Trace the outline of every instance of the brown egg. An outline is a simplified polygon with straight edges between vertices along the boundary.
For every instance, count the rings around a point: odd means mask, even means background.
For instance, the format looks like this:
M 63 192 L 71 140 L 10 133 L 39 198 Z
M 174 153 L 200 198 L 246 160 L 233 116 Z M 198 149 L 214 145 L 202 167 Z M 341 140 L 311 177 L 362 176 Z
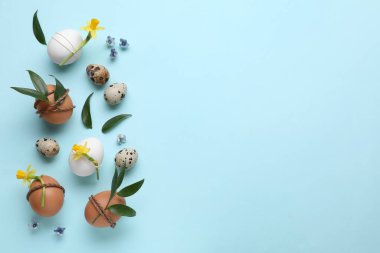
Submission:
M 113 227 L 120 218 L 120 216 L 114 214 L 108 210 L 104 210 L 104 208 L 107 204 L 111 191 L 104 191 L 90 197 L 91 199 L 93 196 L 93 200 L 88 201 L 87 205 L 86 205 L 84 214 L 87 222 L 93 226 L 98 227 L 109 227 L 109 226 Z M 116 204 L 126 204 L 125 198 L 115 195 L 110 202 L 109 206 Z M 100 214 L 97 209 L 94 205 L 94 199 L 104 213 L 104 215 L 100 215 L 98 219 L 95 218 Z M 95 219 L 97 220 L 94 222 Z
M 62 103 L 54 107 L 55 100 L 54 95 L 55 85 L 48 85 L 48 92 L 53 94 L 48 95 L 49 102 L 46 102 L 38 100 L 35 102 L 34 106 L 37 110 L 37 114 L 38 112 L 42 118 L 49 123 L 54 124 L 62 124 L 69 120 L 72 115 L 74 106 L 72 101 L 69 95 L 67 95 L 64 99 Z
M 59 211 L 63 205 L 64 199 L 64 190 L 62 186 L 54 179 L 52 177 L 43 175 L 42 177 L 43 182 L 48 185 L 45 189 L 45 203 L 44 207 L 41 206 L 42 194 L 43 190 L 40 188 L 41 182 L 37 180 L 35 180 L 31 183 L 29 191 L 27 197 L 30 204 L 32 208 L 37 214 L 41 216 L 48 217 L 52 216 L 59 212 Z

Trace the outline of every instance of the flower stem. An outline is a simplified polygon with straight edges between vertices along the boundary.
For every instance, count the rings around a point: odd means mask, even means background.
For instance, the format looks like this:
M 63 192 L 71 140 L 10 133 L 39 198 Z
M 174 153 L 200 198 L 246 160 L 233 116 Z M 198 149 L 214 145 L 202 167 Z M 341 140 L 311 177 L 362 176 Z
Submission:
M 97 180 L 99 180 L 99 164 L 97 160 L 87 154 L 83 154 L 83 156 L 85 156 L 88 160 L 92 162 L 95 167 L 96 170 Z
M 86 45 L 91 38 L 91 33 L 89 32 L 85 40 L 82 41 L 78 48 L 77 48 L 66 57 L 59 65 L 60 66 L 66 65 L 65 64 L 66 62 L 71 59 L 72 55 L 73 56 Z
M 41 207 L 44 208 L 45 204 L 45 203 L 46 187 L 43 187 L 42 190 L 42 196 L 41 203 Z M 44 184 L 44 179 L 43 181 L 42 176 L 39 176 L 37 179 L 42 183 L 40 184 Z

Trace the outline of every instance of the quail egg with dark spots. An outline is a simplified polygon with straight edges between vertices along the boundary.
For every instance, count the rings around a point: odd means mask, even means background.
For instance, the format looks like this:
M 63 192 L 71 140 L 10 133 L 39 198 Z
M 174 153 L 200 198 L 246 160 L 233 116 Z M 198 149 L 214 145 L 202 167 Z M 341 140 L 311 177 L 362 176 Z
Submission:
M 119 104 L 125 97 L 127 90 L 127 85 L 124 83 L 114 83 L 107 87 L 107 88 L 104 92 L 104 98 L 109 105 L 113 106 Z
M 104 66 L 97 64 L 91 64 L 87 66 L 86 71 L 87 74 L 90 79 L 94 84 L 99 86 L 104 84 L 109 80 L 110 76 L 109 71 Z
M 58 154 L 60 150 L 60 147 L 56 140 L 55 140 L 51 138 L 41 138 L 37 140 L 35 145 L 37 150 L 37 151 L 45 157 L 52 157 Z
M 116 154 L 115 159 L 115 165 L 120 169 L 124 169 L 128 170 L 132 168 L 134 166 L 138 159 L 138 154 L 136 150 L 132 148 L 126 148 L 121 150 Z

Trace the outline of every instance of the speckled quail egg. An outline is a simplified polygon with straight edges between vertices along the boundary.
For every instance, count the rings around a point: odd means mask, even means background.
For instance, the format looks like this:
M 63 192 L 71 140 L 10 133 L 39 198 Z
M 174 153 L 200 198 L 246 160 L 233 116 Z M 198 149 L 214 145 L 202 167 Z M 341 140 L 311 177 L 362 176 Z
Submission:
M 37 140 L 35 145 L 38 152 L 41 154 L 45 157 L 52 157 L 58 154 L 60 150 L 59 143 L 58 145 L 57 141 L 51 138 L 41 138 Z
M 108 104 L 112 106 L 115 105 L 119 104 L 125 97 L 127 90 L 127 85 L 123 83 L 114 83 L 107 87 L 107 88 L 104 92 L 104 98 Z
M 104 84 L 108 81 L 110 76 L 108 70 L 104 66 L 97 64 L 91 64 L 87 66 L 86 71 L 88 76 L 95 85 L 99 85 L 99 86 Z
M 127 169 L 127 170 L 132 168 L 134 166 L 138 159 L 138 154 L 136 150 L 132 148 L 126 148 L 121 150 L 116 154 L 115 159 L 115 163 L 116 167 L 121 168 Z

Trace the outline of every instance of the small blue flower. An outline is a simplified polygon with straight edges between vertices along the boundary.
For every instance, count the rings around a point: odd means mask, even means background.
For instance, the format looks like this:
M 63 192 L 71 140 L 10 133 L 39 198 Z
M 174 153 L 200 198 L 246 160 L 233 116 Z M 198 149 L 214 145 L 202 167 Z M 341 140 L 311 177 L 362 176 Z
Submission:
M 124 39 L 120 38 L 120 41 L 119 46 L 123 49 L 125 49 L 129 47 L 129 45 L 126 39 Z
M 57 236 L 62 236 L 63 235 L 66 228 L 58 226 L 55 230 L 54 228 L 54 232 L 55 232 Z
M 28 227 L 32 230 L 37 230 L 39 227 L 39 223 L 36 221 L 38 220 L 32 219 L 32 221 L 29 225 L 28 223 Z
M 108 47 L 112 47 L 112 49 L 115 45 L 115 38 L 110 36 L 107 36 L 106 43 Z
M 124 143 L 126 143 L 126 136 L 123 134 L 118 134 L 117 137 L 117 144 L 120 145 Z
M 118 53 L 115 48 L 112 48 L 110 53 L 110 57 L 113 59 L 115 59 L 117 57 Z

